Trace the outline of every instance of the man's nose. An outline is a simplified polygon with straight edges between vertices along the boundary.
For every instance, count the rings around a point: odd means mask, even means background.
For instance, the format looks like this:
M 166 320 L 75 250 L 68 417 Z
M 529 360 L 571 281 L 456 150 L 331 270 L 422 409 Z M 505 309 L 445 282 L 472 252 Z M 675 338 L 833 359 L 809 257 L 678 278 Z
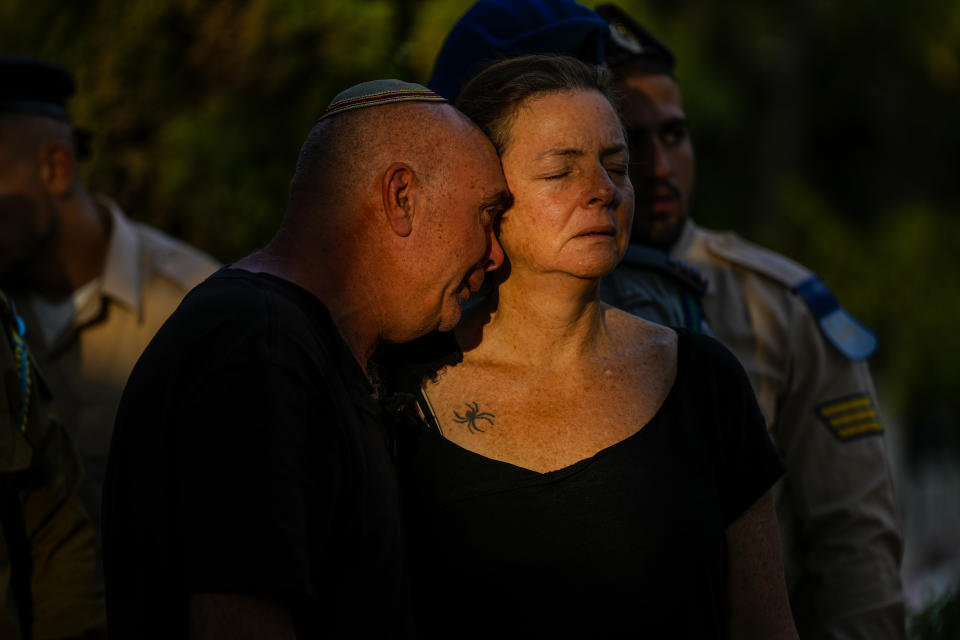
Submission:
M 488 232 L 488 248 L 486 258 L 484 262 L 484 271 L 493 271 L 500 267 L 504 259 L 504 253 L 492 227 Z
M 672 165 L 664 143 L 657 138 L 654 138 L 651 145 L 651 162 L 653 175 L 658 178 L 669 178 L 672 174 Z
M 662 179 L 670 177 L 672 173 L 672 166 L 666 146 L 657 136 L 645 136 L 642 140 L 632 141 L 630 149 L 632 170 L 635 176 L 646 178 L 654 177 Z

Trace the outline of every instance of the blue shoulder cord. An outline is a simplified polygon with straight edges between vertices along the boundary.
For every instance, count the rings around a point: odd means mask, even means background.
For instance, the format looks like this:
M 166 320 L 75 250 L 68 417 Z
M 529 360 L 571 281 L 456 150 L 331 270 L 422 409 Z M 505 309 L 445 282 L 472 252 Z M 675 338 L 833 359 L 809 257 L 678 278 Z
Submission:
M 17 327 L 11 327 L 10 332 L 18 372 L 20 377 L 22 402 L 16 423 L 20 431 L 25 433 L 32 390 L 29 357 L 23 337 L 25 333 L 25 326 L 22 319 L 18 316 L 12 302 L 10 304 L 13 317 Z

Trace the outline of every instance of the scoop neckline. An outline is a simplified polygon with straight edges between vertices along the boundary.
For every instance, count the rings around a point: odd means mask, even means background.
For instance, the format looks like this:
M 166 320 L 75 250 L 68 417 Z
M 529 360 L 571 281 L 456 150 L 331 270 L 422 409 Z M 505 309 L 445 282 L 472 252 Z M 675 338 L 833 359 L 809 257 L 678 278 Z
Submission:
M 588 466 L 612 452 L 641 437 L 642 433 L 648 432 L 650 428 L 663 421 L 662 417 L 675 402 L 682 382 L 686 375 L 687 365 L 686 356 L 689 331 L 682 328 L 670 327 L 677 335 L 677 370 L 672 384 L 668 392 L 652 417 L 628 436 L 609 445 L 584 458 L 557 469 L 541 472 L 509 462 L 486 456 L 466 448 L 448 439 L 435 427 L 428 427 L 427 432 L 435 438 L 460 451 L 485 463 L 509 468 L 533 478 L 544 479 L 573 474 Z M 422 386 L 418 393 L 428 407 Z M 435 426 L 436 420 L 431 411 L 431 417 Z

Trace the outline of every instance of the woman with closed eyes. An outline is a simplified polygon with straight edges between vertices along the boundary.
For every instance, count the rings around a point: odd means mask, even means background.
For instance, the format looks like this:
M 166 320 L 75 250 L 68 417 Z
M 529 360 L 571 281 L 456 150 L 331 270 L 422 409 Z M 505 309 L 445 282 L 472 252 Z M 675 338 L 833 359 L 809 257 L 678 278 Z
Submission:
M 628 244 L 633 206 L 627 145 L 604 71 L 563 56 L 532 56 L 498 63 L 475 77 L 462 91 L 458 106 L 488 134 L 499 151 L 514 204 L 499 220 L 498 237 L 506 257 L 489 296 L 469 310 L 453 333 L 406 351 L 427 355 L 433 366 L 409 368 L 421 422 L 409 458 L 411 534 L 419 627 L 426 637 L 500 636 L 607 637 L 620 634 L 656 638 L 795 638 L 785 591 L 771 487 L 783 470 L 770 444 L 747 378 L 734 358 L 713 339 L 647 322 L 599 302 L 597 281 L 616 267 Z

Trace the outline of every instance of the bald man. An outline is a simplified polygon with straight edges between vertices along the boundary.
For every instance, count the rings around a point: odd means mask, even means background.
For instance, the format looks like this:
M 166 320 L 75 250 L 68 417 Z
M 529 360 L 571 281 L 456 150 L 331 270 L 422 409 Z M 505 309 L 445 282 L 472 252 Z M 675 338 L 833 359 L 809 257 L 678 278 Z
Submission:
M 410 340 L 434 329 L 451 329 L 460 318 L 460 306 L 504 258 L 490 226 L 511 201 L 494 147 L 473 124 L 429 89 L 398 81 L 375 81 L 349 89 L 335 99 L 302 147 L 283 224 L 267 247 L 218 272 L 191 293 L 150 344 L 130 378 L 118 414 L 104 499 L 104 533 L 109 624 L 112 638 L 223 638 L 406 637 L 413 635 L 391 434 L 381 423 L 376 381 L 367 363 L 378 343 Z

